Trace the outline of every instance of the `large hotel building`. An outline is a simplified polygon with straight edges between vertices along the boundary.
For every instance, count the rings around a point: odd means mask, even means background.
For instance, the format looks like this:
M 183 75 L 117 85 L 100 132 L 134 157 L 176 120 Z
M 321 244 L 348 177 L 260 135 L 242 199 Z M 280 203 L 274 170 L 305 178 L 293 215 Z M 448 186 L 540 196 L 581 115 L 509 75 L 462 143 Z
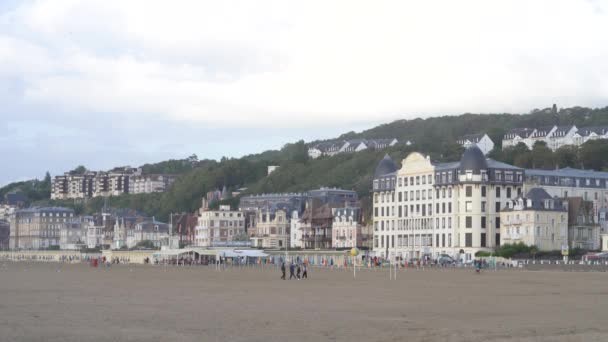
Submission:
M 420 258 L 424 256 L 435 258 L 443 254 L 471 261 L 477 251 L 490 251 L 500 243 L 500 210 L 505 207 L 507 202 L 523 193 L 524 170 L 516 167 L 485 158 L 481 150 L 475 145 L 465 151 L 460 161 L 448 163 L 436 163 L 419 153 L 413 152 L 403 160 L 400 169 L 388 155 L 380 162 L 375 171 L 373 183 L 373 213 L 374 235 L 373 248 L 377 255 L 383 257 Z

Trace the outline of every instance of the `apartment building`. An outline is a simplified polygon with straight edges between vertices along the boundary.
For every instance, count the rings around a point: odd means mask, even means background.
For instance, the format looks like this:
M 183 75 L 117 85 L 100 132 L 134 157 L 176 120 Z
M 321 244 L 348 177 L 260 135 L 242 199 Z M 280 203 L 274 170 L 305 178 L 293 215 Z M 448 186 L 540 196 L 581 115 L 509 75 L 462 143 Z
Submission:
M 208 210 L 200 212 L 195 235 L 195 246 L 204 247 L 213 247 L 216 242 L 221 243 L 225 243 L 237 240 L 244 237 L 245 233 L 245 223 L 244 214 L 240 211 L 235 211 L 231 210 L 230 206 L 221 205 L 218 210 Z
M 253 247 L 269 249 L 283 249 L 289 247 L 290 229 L 291 225 L 288 211 L 282 210 L 277 210 L 273 212 L 259 210 L 256 225 L 250 237 Z
M 11 218 L 10 225 L 10 232 L 9 249 L 44 249 L 53 246 L 59 246 L 62 229 L 71 227 L 74 223 L 79 223 L 72 209 L 57 207 L 35 207 L 16 211 Z
M 585 201 L 590 201 L 594 203 L 596 211 L 604 207 L 608 207 L 608 172 L 601 172 L 589 170 L 583 170 L 571 168 L 564 168 L 556 170 L 547 170 L 527 169 L 525 172 L 525 182 L 524 187 L 526 191 L 536 187 L 542 187 L 553 197 L 565 198 L 570 197 L 580 197 Z
M 541 251 L 550 251 L 559 250 L 564 246 L 568 246 L 568 215 L 567 204 L 564 205 L 560 199 L 554 198 L 542 188 L 532 188 L 525 196 L 519 197 L 509 201 L 506 208 L 504 208 L 500 215 L 502 224 L 500 230 L 502 244 L 509 244 L 522 243 L 529 246 L 535 246 Z
M 387 155 L 377 166 L 373 182 L 373 200 L 374 250 L 379 257 L 392 257 L 413 258 L 428 257 L 435 258 L 442 254 L 447 254 L 469 262 L 477 251 L 489 251 L 500 244 L 500 211 L 510 199 L 520 195 L 522 191 L 524 170 L 513 166 L 485 158 L 482 151 L 474 144 L 465 151 L 460 161 L 448 163 L 435 163 L 418 152 L 412 153 L 404 159 L 399 169 Z
M 355 247 L 360 248 L 367 247 L 366 244 L 367 240 L 371 238 L 371 235 L 367 234 L 362 221 L 363 220 L 361 208 L 355 207 L 348 207 L 344 208 L 335 208 L 333 211 L 334 219 L 332 227 L 332 248 L 351 248 Z
M 144 174 L 146 175 L 131 176 L 129 180 L 129 193 L 135 194 L 148 193 L 163 192 L 167 191 L 177 178 L 173 175 L 157 174 Z

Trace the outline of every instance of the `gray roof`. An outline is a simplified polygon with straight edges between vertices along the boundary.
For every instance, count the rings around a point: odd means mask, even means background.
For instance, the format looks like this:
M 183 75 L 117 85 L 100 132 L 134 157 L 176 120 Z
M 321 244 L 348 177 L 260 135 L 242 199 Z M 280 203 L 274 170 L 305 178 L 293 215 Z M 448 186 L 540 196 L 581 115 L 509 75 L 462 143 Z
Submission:
M 480 133 L 478 134 L 472 134 L 466 135 L 457 140 L 459 141 L 463 141 L 468 140 L 476 143 L 480 141 L 486 134 L 487 133 Z
M 608 126 L 593 126 L 589 127 L 583 127 L 578 129 L 577 133 L 582 136 L 588 136 L 592 133 L 594 133 L 598 135 L 604 135 L 608 133 Z
M 463 172 L 466 171 L 471 171 L 475 174 L 481 174 L 481 170 L 488 170 L 488 165 L 486 159 L 483 153 L 478 146 L 474 145 L 466 149 L 461 159 L 460 164 L 460 168 Z
M 374 179 L 379 178 L 383 176 L 386 176 L 387 174 L 396 172 L 398 169 L 397 165 L 395 163 L 392 159 L 387 153 L 385 156 L 380 162 L 377 166 L 374 173 Z
M 557 126 L 556 132 L 561 132 L 566 133 L 570 131 L 574 126 L 572 125 L 568 125 L 564 126 Z
M 533 133 L 534 129 L 528 128 L 515 128 L 510 130 L 504 135 L 509 135 L 514 134 L 519 136 L 522 138 L 527 138 Z
M 589 178 L 595 178 L 608 179 L 608 172 L 601 172 L 589 170 L 585 170 L 570 168 L 564 168 L 557 170 L 550 170 L 530 169 L 526 169 L 525 172 L 527 176 L 549 176 L 566 177 Z
M 567 211 L 562 205 L 561 200 L 552 197 L 542 188 L 532 188 L 526 195 L 525 197 L 519 197 L 511 201 L 516 202 L 523 199 L 523 210 L 534 210 L 557 211 Z M 547 207 L 546 203 L 547 199 L 551 201 L 553 207 Z M 504 211 L 513 211 L 513 209 L 509 208 L 505 208 Z M 529 204 L 528 199 L 530 202 Z
M 555 126 L 544 126 L 536 129 L 536 132 L 534 132 L 533 137 L 544 137 L 548 135 L 549 133 Z
M 45 212 L 57 212 L 74 213 L 74 210 L 70 208 L 60 207 L 31 207 L 31 208 L 19 210 L 17 212 L 22 213 L 26 213 Z

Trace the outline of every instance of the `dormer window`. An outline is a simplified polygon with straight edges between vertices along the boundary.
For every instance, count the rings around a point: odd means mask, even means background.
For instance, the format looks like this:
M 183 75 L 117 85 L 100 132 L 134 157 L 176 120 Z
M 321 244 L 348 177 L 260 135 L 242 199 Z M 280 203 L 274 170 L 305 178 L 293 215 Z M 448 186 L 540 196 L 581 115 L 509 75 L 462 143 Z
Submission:
M 472 179 L 472 175 L 473 177 L 472 171 L 466 171 L 466 179 L 467 181 L 471 181 Z

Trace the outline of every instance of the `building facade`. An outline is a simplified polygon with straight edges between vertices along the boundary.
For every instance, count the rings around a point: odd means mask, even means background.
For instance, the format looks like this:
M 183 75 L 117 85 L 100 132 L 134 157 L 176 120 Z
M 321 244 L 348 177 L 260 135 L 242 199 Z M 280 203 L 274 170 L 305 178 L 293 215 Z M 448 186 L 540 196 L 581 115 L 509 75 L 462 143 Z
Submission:
M 229 206 L 220 206 L 219 210 L 210 210 L 201 212 L 198 220 L 198 224 L 195 230 L 195 245 L 201 247 L 212 247 L 214 242 L 219 242 L 223 243 L 237 240 L 245 235 L 245 225 L 244 214 L 239 211 L 232 211 Z
M 381 161 L 376 170 L 373 182 L 373 204 L 374 250 L 377 256 L 384 257 L 419 258 L 424 257 L 435 258 L 444 254 L 470 261 L 477 251 L 489 251 L 500 244 L 500 211 L 510 199 L 520 195 L 522 191 L 524 170 L 516 167 L 485 158 L 482 151 L 476 146 L 471 146 L 464 153 L 459 162 L 445 163 L 434 163 L 428 158 L 419 153 L 412 153 L 404 159 L 399 170 L 388 156 Z
M 160 174 L 144 174 L 146 175 L 131 176 L 129 182 L 129 193 L 135 194 L 163 192 L 167 191 L 174 182 L 176 177 L 172 175 Z
M 150 247 L 158 248 L 169 245 L 170 231 L 170 225 L 156 220 L 153 217 L 152 220 L 136 223 L 132 228 L 127 230 L 126 239 L 126 246 L 129 248 L 133 248 L 140 244 L 144 244 Z
M 500 230 L 502 244 L 509 244 L 522 243 L 528 246 L 535 246 L 541 251 L 550 251 L 559 250 L 564 246 L 568 246 L 568 212 L 566 208 L 559 199 L 553 198 L 543 188 L 534 188 L 529 191 L 525 197 L 519 197 L 508 202 L 506 208 L 501 212 L 500 216 L 502 224 Z
M 284 249 L 289 247 L 290 231 L 290 218 L 287 211 L 281 210 L 277 210 L 273 212 L 267 211 L 259 211 L 254 232 L 251 236 L 252 247 L 270 249 Z
M 44 249 L 60 245 L 61 230 L 65 228 L 79 222 L 74 216 L 74 212 L 72 209 L 57 207 L 35 207 L 16 211 L 11 218 L 9 248 L 12 249 Z
M 361 248 L 365 247 L 365 242 L 369 237 L 364 234 L 364 226 L 362 222 L 362 214 L 360 208 L 346 207 L 348 208 L 337 208 L 333 210 L 334 219 L 332 229 L 332 248 Z

